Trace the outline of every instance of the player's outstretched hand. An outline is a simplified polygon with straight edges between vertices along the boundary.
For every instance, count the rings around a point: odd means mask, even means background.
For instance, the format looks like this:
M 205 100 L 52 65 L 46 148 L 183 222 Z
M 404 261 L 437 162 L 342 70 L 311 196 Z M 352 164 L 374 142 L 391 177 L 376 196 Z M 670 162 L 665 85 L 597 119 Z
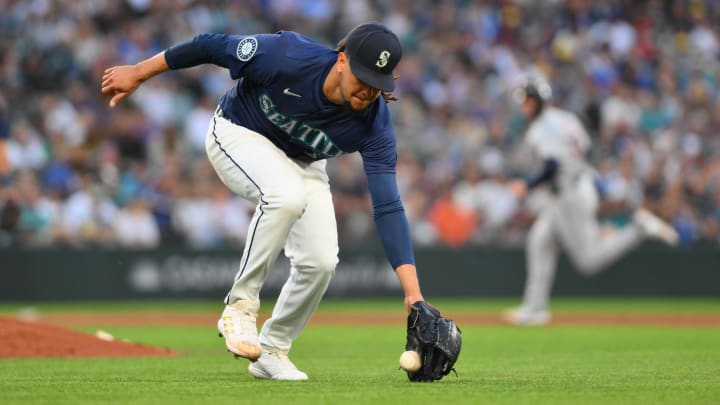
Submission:
M 109 102 L 109 106 L 113 108 L 122 100 L 131 95 L 143 82 L 142 76 L 136 65 L 124 65 L 109 68 L 105 70 L 102 79 L 101 93 L 113 96 Z
M 424 301 L 413 302 L 407 321 L 407 335 L 405 351 L 401 357 L 401 367 L 406 370 L 410 381 L 419 382 L 430 382 L 441 379 L 452 371 L 455 371 L 453 367 L 458 358 L 462 343 L 461 332 L 454 322 L 443 317 L 439 311 Z
M 507 183 L 507 186 L 511 193 L 518 199 L 523 198 L 527 193 L 527 185 L 525 181 L 521 180 L 512 180 Z

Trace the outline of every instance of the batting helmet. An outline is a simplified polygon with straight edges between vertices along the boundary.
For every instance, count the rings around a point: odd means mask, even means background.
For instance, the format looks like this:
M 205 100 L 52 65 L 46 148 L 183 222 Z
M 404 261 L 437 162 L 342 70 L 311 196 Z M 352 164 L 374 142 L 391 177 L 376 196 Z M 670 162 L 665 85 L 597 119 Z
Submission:
M 537 100 L 542 104 L 549 102 L 552 98 L 552 90 L 548 83 L 544 81 L 531 81 L 515 89 L 513 97 L 519 104 L 529 98 L 533 98 Z

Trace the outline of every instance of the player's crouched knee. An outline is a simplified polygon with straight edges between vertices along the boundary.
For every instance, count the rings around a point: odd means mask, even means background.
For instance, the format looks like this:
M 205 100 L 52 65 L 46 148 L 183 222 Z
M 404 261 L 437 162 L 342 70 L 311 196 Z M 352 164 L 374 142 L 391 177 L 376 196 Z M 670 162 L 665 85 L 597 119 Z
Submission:
M 570 260 L 579 273 L 586 277 L 590 277 L 595 275 L 607 267 L 607 260 L 588 250 L 579 250 L 581 251 L 576 251 L 570 254 Z
M 300 217 L 305 209 L 306 207 L 307 201 L 303 190 L 294 190 L 290 189 L 284 191 L 269 193 L 265 194 L 262 198 L 267 204 L 269 208 L 272 208 L 285 215 L 291 218 Z
M 308 255 L 311 257 L 298 266 L 299 269 L 307 269 L 317 275 L 327 277 L 328 279 L 334 277 L 335 269 L 339 261 L 337 255 L 330 252 L 327 252 L 315 252 L 314 254 Z
M 337 255 L 331 254 L 324 254 L 317 257 L 317 262 L 316 267 L 322 272 L 327 273 L 331 277 L 334 275 L 335 269 L 339 261 Z

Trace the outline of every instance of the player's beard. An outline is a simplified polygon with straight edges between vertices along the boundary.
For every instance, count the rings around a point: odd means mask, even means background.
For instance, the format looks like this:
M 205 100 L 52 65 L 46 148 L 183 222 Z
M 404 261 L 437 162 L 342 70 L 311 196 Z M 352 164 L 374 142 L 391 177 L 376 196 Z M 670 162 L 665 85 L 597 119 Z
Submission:
M 345 111 L 349 112 L 352 116 L 357 117 L 363 117 L 367 114 L 369 107 L 373 104 L 368 104 L 368 106 L 362 109 L 358 110 L 359 109 L 354 109 L 349 101 L 344 101 L 342 105 Z

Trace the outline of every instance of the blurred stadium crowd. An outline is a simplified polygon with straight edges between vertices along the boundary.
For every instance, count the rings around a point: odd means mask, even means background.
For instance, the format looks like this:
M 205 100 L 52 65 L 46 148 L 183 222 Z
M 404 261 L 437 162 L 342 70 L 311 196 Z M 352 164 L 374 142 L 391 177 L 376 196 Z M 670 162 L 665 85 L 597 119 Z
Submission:
M 673 223 L 686 245 L 720 242 L 720 34 L 720 4 L 717 0 L 638 1 L 540 0 L 450 1 L 408 0 L 257 0 L 253 1 L 169 0 L 0 0 L 0 219 L 0 246 L 114 246 L 146 248 L 175 243 L 197 248 L 242 245 L 252 207 L 230 194 L 217 178 L 204 155 L 204 135 L 219 97 L 233 84 L 226 71 L 210 65 L 164 74 L 149 81 L 131 98 L 112 111 L 99 90 L 103 69 L 116 64 L 132 64 L 205 31 L 244 34 L 296 30 L 332 47 L 354 25 L 371 19 L 385 23 L 401 38 L 405 50 L 392 108 L 399 144 L 398 179 L 416 243 L 426 245 L 520 244 L 535 210 L 542 205 L 542 193 L 526 201 L 517 201 L 503 185 L 506 178 L 528 175 L 534 168 L 519 146 L 525 124 L 510 94 L 528 71 L 541 72 L 553 85 L 555 104 L 580 114 L 594 141 L 591 160 L 597 167 L 604 196 L 603 214 L 609 223 L 622 225 L 633 208 L 643 204 Z M 366 243 L 374 227 L 360 159 L 349 155 L 331 160 L 329 166 L 343 247 Z

